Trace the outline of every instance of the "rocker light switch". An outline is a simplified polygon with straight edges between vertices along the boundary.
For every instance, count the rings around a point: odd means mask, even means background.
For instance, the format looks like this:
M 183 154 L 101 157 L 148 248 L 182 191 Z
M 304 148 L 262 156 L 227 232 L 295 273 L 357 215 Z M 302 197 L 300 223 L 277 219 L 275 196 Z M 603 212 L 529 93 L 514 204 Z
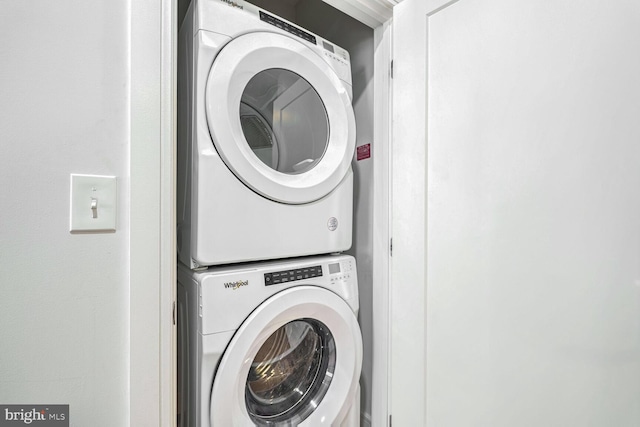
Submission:
M 71 193 L 70 220 L 70 231 L 115 231 L 116 227 L 116 176 L 104 176 L 71 174 L 71 182 L 70 189 Z

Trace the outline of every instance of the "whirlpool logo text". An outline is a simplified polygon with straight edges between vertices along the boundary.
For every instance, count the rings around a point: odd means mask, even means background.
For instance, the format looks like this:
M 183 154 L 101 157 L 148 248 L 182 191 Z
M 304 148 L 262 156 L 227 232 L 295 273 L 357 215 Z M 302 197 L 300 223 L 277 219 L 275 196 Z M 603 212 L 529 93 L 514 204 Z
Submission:
M 248 280 L 239 280 L 237 281 L 224 283 L 224 287 L 228 289 L 231 289 L 236 290 L 244 286 L 248 286 Z

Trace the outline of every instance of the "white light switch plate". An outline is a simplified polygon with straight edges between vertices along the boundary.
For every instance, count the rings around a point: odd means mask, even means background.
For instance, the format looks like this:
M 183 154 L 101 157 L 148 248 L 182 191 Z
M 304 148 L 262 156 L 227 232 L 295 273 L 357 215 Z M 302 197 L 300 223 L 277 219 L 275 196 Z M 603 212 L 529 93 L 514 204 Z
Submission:
M 116 176 L 106 176 L 71 174 L 71 184 L 70 189 L 71 193 L 70 222 L 70 231 L 115 231 L 116 227 Z

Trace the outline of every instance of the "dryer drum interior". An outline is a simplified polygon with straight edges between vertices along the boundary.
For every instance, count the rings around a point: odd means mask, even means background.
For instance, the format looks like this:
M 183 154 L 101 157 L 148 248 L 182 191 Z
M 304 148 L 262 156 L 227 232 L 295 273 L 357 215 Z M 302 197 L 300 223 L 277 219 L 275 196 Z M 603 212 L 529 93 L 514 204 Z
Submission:
M 292 175 L 303 173 L 313 168 L 324 157 L 329 141 L 329 124 L 325 107 L 319 95 L 307 80 L 292 71 L 277 68 L 262 70 L 252 77 L 243 91 L 239 111 L 242 129 L 246 141 L 255 155 L 266 165 L 279 172 Z
M 311 319 L 299 319 L 286 324 L 274 332 L 265 342 L 255 356 L 248 375 L 245 391 L 245 400 L 248 412 L 253 422 L 259 425 L 297 424 L 309 416 L 317 406 L 327 392 L 335 370 L 336 358 L 335 342 L 328 328 L 321 322 Z

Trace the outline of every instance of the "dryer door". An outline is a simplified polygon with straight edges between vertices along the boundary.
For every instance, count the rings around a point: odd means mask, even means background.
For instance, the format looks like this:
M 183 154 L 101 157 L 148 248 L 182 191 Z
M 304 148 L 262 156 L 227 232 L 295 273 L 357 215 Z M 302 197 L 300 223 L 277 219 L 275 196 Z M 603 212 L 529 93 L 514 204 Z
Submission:
M 245 321 L 237 331 L 223 355 L 216 372 L 211 395 L 211 423 L 213 427 L 236 425 L 279 426 L 323 426 L 336 425 L 345 417 L 354 401 L 361 370 L 362 354 L 362 341 L 357 319 L 344 300 L 329 290 L 310 286 L 301 286 L 288 289 L 273 296 L 260 305 Z
M 235 176 L 255 192 L 275 201 L 293 204 L 309 203 L 325 196 L 337 186 L 349 170 L 355 146 L 355 118 L 348 93 L 333 69 L 315 52 L 300 41 L 276 33 L 250 33 L 232 40 L 218 54 L 209 73 L 206 90 L 206 111 L 209 131 L 218 153 Z

